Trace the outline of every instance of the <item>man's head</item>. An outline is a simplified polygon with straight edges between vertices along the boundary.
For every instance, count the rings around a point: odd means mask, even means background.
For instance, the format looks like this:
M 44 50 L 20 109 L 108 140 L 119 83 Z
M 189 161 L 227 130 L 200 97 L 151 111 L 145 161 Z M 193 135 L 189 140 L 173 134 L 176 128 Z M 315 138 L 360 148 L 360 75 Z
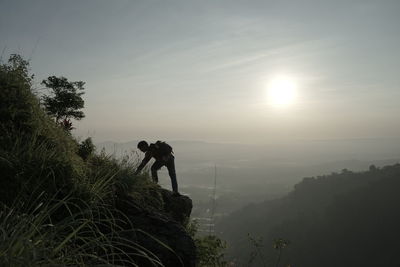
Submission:
M 137 148 L 143 152 L 146 152 L 148 150 L 149 146 L 147 142 L 143 140 L 139 142 L 137 146 Z

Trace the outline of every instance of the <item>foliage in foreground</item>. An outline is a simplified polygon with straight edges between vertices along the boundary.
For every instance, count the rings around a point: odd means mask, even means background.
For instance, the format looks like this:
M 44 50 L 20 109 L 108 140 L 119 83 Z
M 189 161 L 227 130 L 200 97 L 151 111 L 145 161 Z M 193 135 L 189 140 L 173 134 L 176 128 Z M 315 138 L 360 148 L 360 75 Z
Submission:
M 283 251 L 290 243 L 290 241 L 281 238 L 277 238 L 273 240 L 273 248 L 277 253 L 275 260 L 271 258 L 267 258 L 265 254 L 265 245 L 262 237 L 255 238 L 248 234 L 248 239 L 253 250 L 250 254 L 250 256 L 246 266 L 254 266 L 254 262 L 255 263 L 259 264 L 255 266 L 270 267 L 274 266 L 279 267 L 282 256 Z
M 38 99 L 31 91 L 33 76 L 29 74 L 29 64 L 18 55 L 12 55 L 8 63 L 0 65 L 0 255 L 0 266 L 81 266 L 85 265 L 118 266 L 136 266 L 135 262 L 141 261 L 150 266 L 163 266 L 156 255 L 139 245 L 135 239 L 135 231 L 127 217 L 115 208 L 116 193 L 129 194 L 139 190 L 142 198 L 153 198 L 148 189 L 154 188 L 145 176 L 133 176 L 135 161 L 114 159 L 113 157 L 94 153 L 94 147 L 90 139 L 79 143 L 44 111 Z
M 204 267 L 221 267 L 228 266 L 224 258 L 225 257 L 224 252 L 226 248 L 226 242 L 222 240 L 218 237 L 214 235 L 206 235 L 204 236 L 198 235 L 198 226 L 199 228 L 198 221 L 194 220 L 189 223 L 187 227 L 189 232 L 194 239 L 196 244 L 198 261 L 199 266 Z
M 0 266 L 80 266 L 87 265 L 118 266 L 133 265 L 138 255 L 147 258 L 156 266 L 161 266 L 156 257 L 132 241 L 127 240 L 121 234 L 124 230 L 117 225 L 121 224 L 115 216 L 106 205 L 97 205 L 93 207 L 72 198 L 66 198 L 61 200 L 40 198 L 30 203 L 16 203 L 12 207 L 2 206 L 0 214 L 0 239 Z M 68 216 L 61 220 L 54 220 L 53 216 L 61 210 L 70 210 Z M 130 254 L 125 251 L 135 251 Z
M 92 155 L 89 161 L 91 166 L 87 171 L 93 179 L 87 179 L 85 186 L 85 195 L 80 191 L 73 190 L 67 191 L 63 188 L 52 196 L 46 191 L 39 191 L 44 188 L 39 182 L 29 196 L 22 191 L 20 195 L 14 196 L 12 205 L 2 204 L 0 210 L 0 266 L 81 266 L 85 265 L 118 266 L 135 266 L 139 258 L 143 259 L 151 266 L 163 266 L 159 259 L 151 252 L 137 244 L 131 234 L 126 233 L 127 229 L 133 230 L 130 220 L 121 212 L 115 209 L 114 205 L 116 188 L 123 188 L 128 191 L 132 190 L 131 186 L 139 184 L 139 182 L 127 183 L 123 180 L 119 180 L 118 176 L 127 173 L 127 169 L 117 163 L 117 160 L 112 160 L 102 155 Z M 43 164 L 52 164 L 51 160 Z M 142 180 L 143 185 L 148 182 Z M 115 168 L 110 168 L 111 164 Z
M 151 182 L 147 174 L 136 176 L 135 171 L 138 164 L 137 158 L 127 157 L 118 159 L 103 152 L 97 153 L 90 137 L 78 143 L 71 134 L 72 126 L 70 118 L 79 119 L 83 118 L 83 82 L 69 82 L 66 78 L 53 76 L 42 83 L 53 90 L 53 96 L 42 96 L 43 103 L 32 91 L 33 75 L 29 75 L 29 63 L 17 55 L 12 55 L 7 64 L 0 64 L 0 262 L 1 266 L 164 266 L 159 257 L 139 244 L 144 237 L 151 240 L 180 259 L 175 252 L 155 236 L 133 227 L 134 223 L 121 211 L 116 208 L 127 196 L 139 209 L 149 212 L 164 213 L 164 199 L 159 186 Z M 198 255 L 197 259 L 199 266 L 227 266 L 223 259 L 226 244 L 215 236 L 195 237 Z

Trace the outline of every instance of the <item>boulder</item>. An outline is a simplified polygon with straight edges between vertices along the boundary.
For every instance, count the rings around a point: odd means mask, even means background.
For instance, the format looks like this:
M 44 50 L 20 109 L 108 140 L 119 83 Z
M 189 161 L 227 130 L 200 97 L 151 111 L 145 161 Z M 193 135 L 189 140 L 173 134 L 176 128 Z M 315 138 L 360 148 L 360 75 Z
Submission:
M 185 226 L 186 226 L 187 223 L 191 213 L 193 207 L 192 200 L 188 197 L 184 195 L 176 194 L 172 194 L 174 193 L 170 191 L 165 189 L 161 189 L 161 192 L 164 204 L 164 208 L 165 212 L 167 212 L 170 217 Z
M 189 197 L 180 195 L 175 196 L 170 191 L 162 189 L 162 194 L 164 202 L 164 211 L 147 210 L 137 205 L 132 197 L 128 196 L 120 196 L 117 202 L 117 208 L 125 214 L 132 223 L 133 229 L 131 229 L 134 233 L 129 234 L 129 238 L 133 238 L 138 244 L 156 255 L 166 267 L 170 266 L 175 267 L 181 266 L 188 267 L 192 267 L 196 266 L 196 247 L 193 239 L 186 231 L 184 226 L 190 216 L 192 205 L 192 201 Z M 140 257 L 136 260 L 139 266 L 146 266 L 150 265 L 149 261 Z

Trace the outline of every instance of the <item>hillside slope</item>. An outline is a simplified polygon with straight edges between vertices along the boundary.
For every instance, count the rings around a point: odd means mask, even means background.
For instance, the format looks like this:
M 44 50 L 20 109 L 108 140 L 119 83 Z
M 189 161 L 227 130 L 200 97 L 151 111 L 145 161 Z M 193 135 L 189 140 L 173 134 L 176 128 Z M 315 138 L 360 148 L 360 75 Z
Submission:
M 196 266 L 196 249 L 194 241 L 186 229 L 192 207 L 192 200 L 185 196 L 173 196 L 171 192 L 153 183 L 146 174 L 140 176 L 134 175 L 136 164 L 128 159 L 116 159 L 103 153 L 93 153 L 83 158 L 78 154 L 79 142 L 68 132 L 55 123 L 43 110 L 38 99 L 31 91 L 32 78 L 28 73 L 28 63 L 18 56 L 13 54 L 8 64 L 0 64 L 0 262 L 0 266 Z
M 371 166 L 369 171 L 354 173 L 344 169 L 342 173 L 316 177 L 304 178 L 302 182 L 296 185 L 294 190 L 285 197 L 276 200 L 248 206 L 232 214 L 217 225 L 222 237 L 226 239 L 230 245 L 229 252 L 231 257 L 244 264 L 248 262 L 251 253 L 255 248 L 251 246 L 247 237 L 247 233 L 254 237 L 262 237 L 264 244 L 261 250 L 264 257 L 270 261 L 275 260 L 276 253 L 272 247 L 272 239 L 277 238 L 283 238 L 290 241 L 290 245 L 284 250 L 282 264 L 291 264 L 298 266 L 398 266 L 400 262 L 398 257 L 400 230 L 398 226 L 400 222 L 400 164 L 386 166 L 380 169 Z M 262 266 L 259 257 L 254 266 Z

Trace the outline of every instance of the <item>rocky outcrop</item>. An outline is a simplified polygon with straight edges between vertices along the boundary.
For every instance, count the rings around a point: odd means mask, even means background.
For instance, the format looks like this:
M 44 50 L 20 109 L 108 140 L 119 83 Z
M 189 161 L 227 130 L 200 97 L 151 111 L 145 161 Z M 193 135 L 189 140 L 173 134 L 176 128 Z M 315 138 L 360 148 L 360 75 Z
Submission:
M 119 197 L 117 204 L 117 208 L 125 214 L 131 220 L 134 230 L 134 234 L 129 237 L 135 239 L 134 241 L 153 253 L 158 257 L 165 266 L 178 267 L 178 266 L 191 267 L 196 265 L 196 249 L 195 244 L 191 236 L 186 232 L 184 227 L 190 215 L 192 207 L 192 201 L 189 197 L 181 195 L 175 195 L 170 191 L 161 189 L 161 192 L 164 204 L 164 211 L 146 210 L 136 204 L 133 198 L 129 196 Z M 151 266 L 148 260 L 139 258 L 137 260 L 140 266 Z
M 193 207 L 192 202 L 192 201 L 189 197 L 182 195 L 178 195 L 172 194 L 174 193 L 170 191 L 165 189 L 161 189 L 161 193 L 164 205 L 164 211 L 167 212 L 170 217 L 183 225 L 186 225 L 190 216 Z

